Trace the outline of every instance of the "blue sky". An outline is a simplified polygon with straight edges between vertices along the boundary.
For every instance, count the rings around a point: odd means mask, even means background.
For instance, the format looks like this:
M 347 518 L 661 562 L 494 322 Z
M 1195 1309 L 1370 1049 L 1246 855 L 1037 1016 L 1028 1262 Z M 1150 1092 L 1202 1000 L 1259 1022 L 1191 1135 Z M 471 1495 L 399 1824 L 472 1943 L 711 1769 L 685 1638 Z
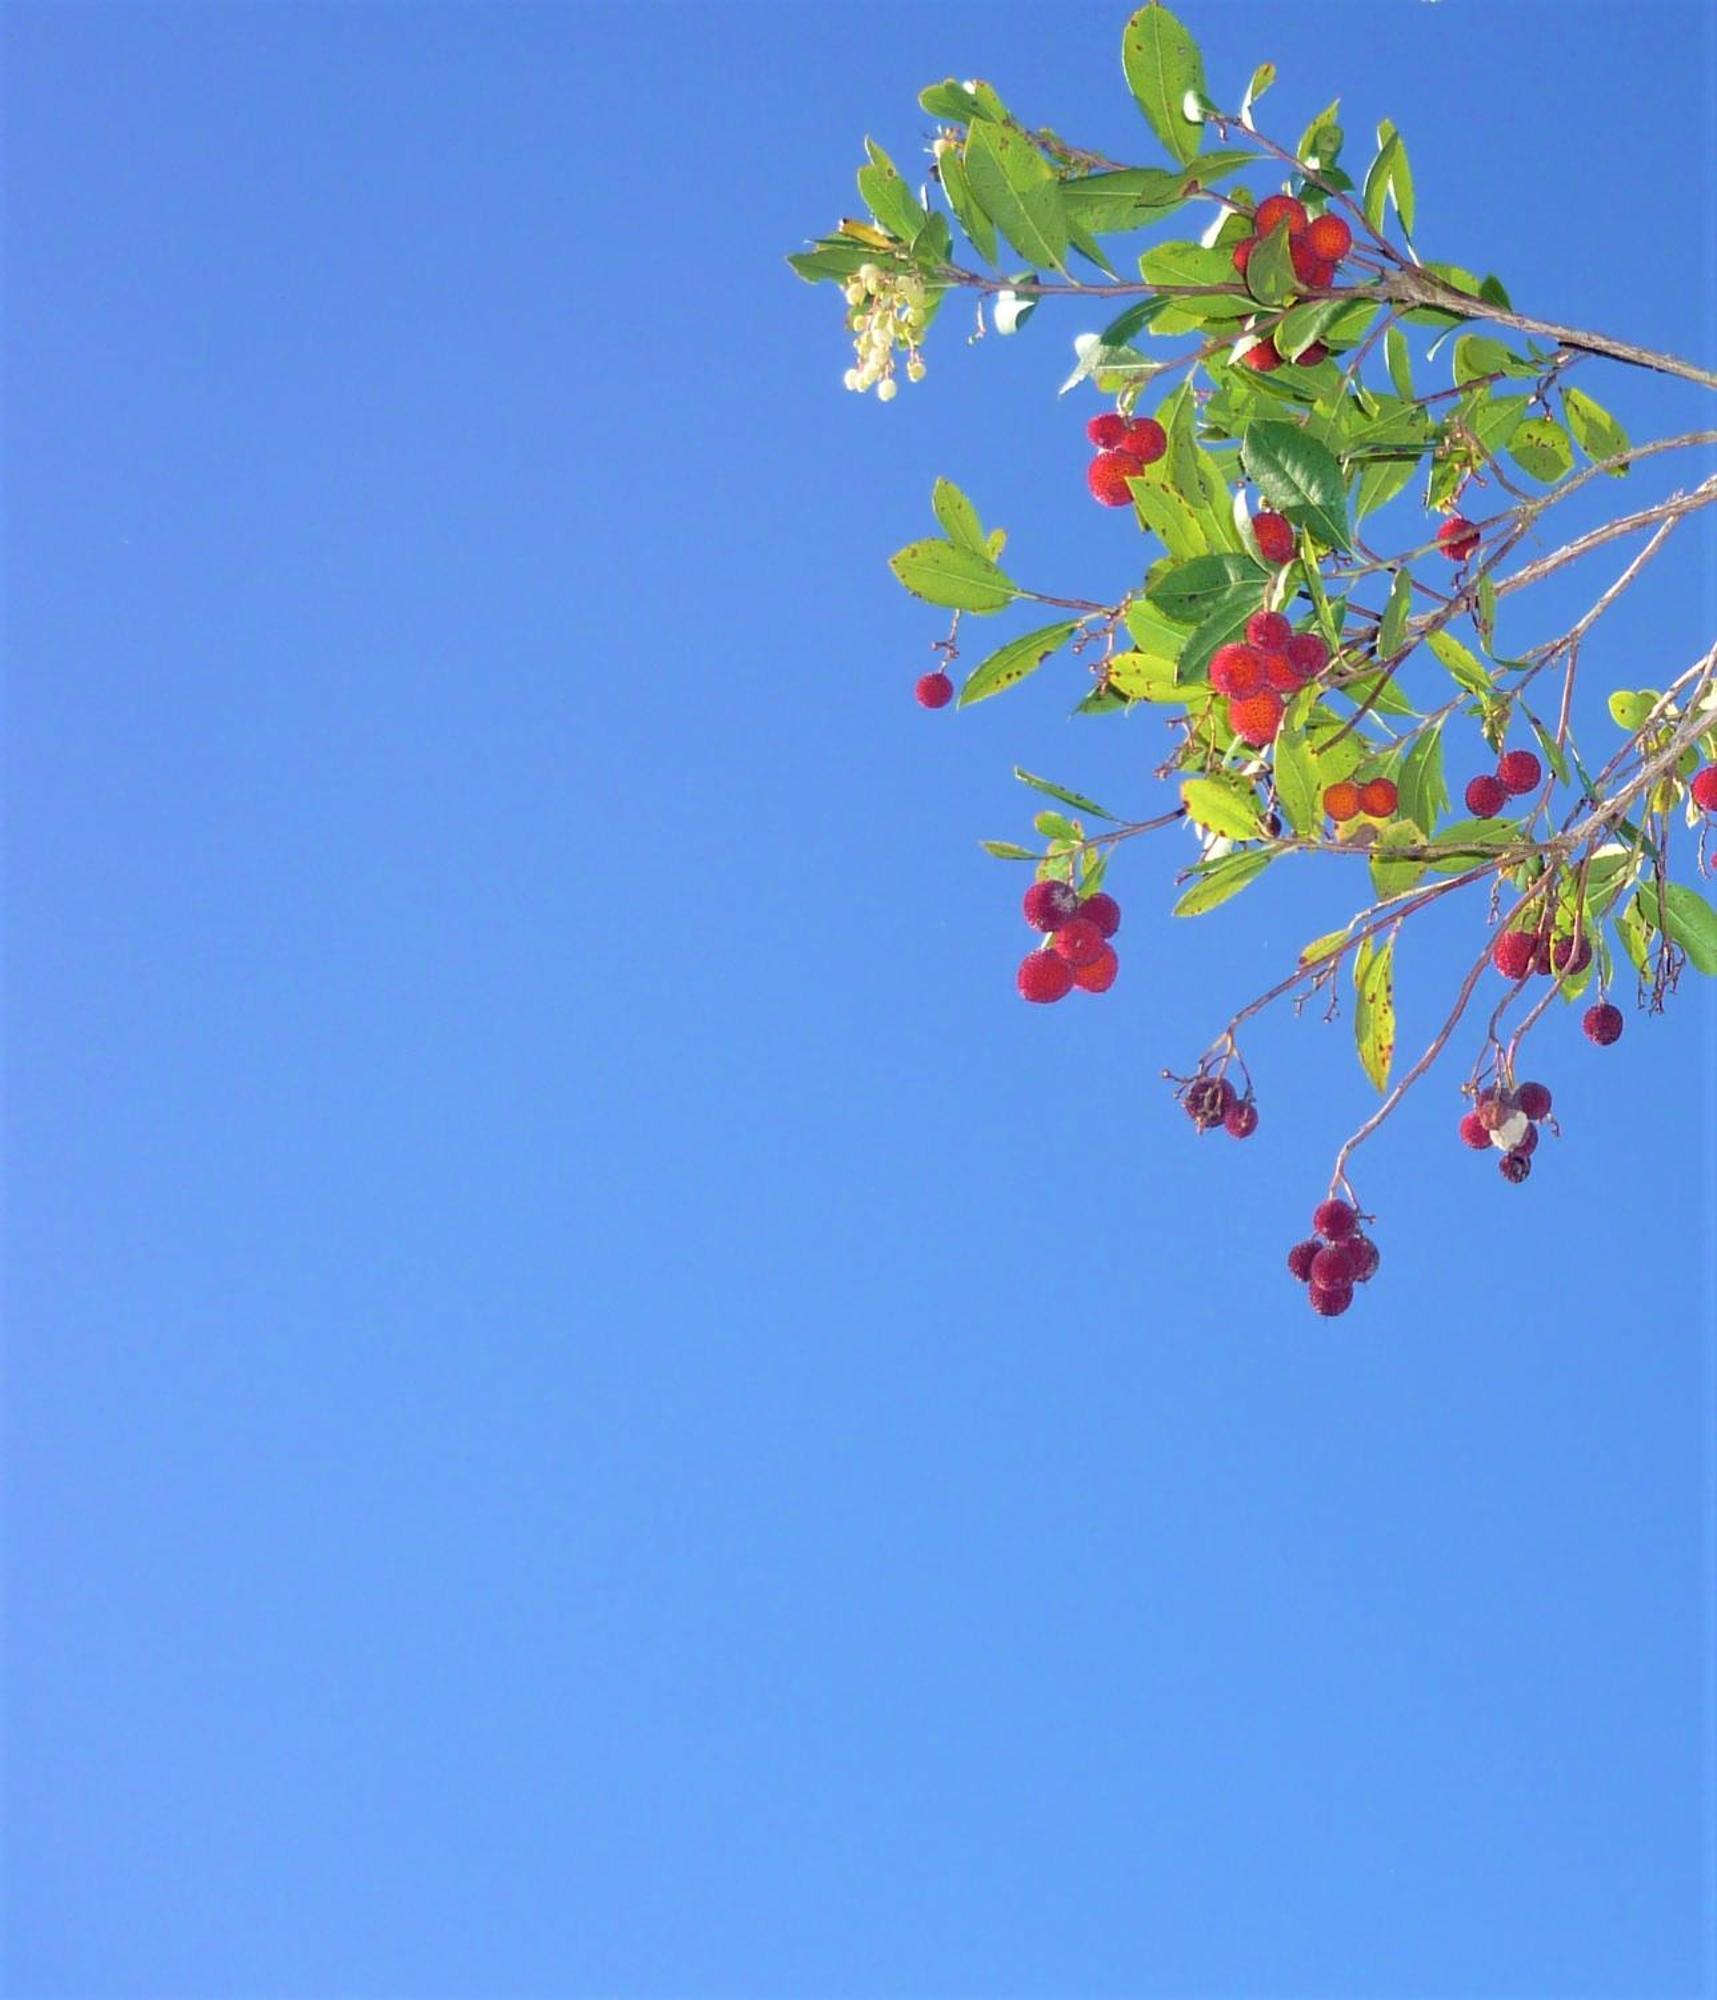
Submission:
M 6 23 L 8 1077 L 5 1977 L 17 1996 L 750 1995 L 1668 1996 L 1712 1993 L 1712 997 L 1696 986 L 1602 1054 L 1557 1019 L 1539 1045 L 1566 1132 L 1517 1191 L 1455 1143 L 1456 1074 L 1434 1083 L 1361 1156 L 1384 1268 L 1346 1320 L 1313 1322 L 1280 1261 L 1368 1097 L 1342 1025 L 1271 1020 L 1251 1045 L 1264 1122 L 1248 1146 L 1194 1141 L 1159 1081 L 1350 904 L 1314 869 L 1177 927 L 1174 839 L 1121 857 L 1123 975 L 1106 1001 L 1028 1010 L 1013 995 L 1019 878 L 975 846 L 1028 826 L 1015 760 L 1150 811 L 1155 723 L 1067 721 L 1067 676 L 958 717 L 911 705 L 936 627 L 882 568 L 954 475 L 1050 588 L 1110 595 L 1137 573 L 1141 543 L 1082 494 L 1084 402 L 1055 400 L 1079 312 L 970 348 L 947 316 L 924 384 L 887 409 L 846 395 L 836 302 L 792 279 L 780 254 L 848 212 L 863 133 L 913 158 L 924 82 L 983 74 L 1030 115 L 1101 147 L 1155 157 L 1119 77 L 1120 6 L 17 6 Z M 1427 252 L 1500 272 L 1522 306 L 1712 360 L 1712 20 L 1700 5 L 1376 4 L 1303 11 L 1185 2 L 1216 81 L 1274 57 L 1287 131 L 1341 90 L 1354 139 L 1389 114 L 1410 140 Z M 1712 538 L 1688 530 L 1588 653 L 1593 741 L 1605 686 L 1656 683 L 1709 641 Z M 1467 906 L 1402 953 L 1403 1047 L 1421 1046 L 1484 915 Z M 1639 435 L 1701 419 L 1692 393 L 1608 374 L 1590 381 Z M 1572 590 L 1512 615 L 1522 644 L 1556 631 Z

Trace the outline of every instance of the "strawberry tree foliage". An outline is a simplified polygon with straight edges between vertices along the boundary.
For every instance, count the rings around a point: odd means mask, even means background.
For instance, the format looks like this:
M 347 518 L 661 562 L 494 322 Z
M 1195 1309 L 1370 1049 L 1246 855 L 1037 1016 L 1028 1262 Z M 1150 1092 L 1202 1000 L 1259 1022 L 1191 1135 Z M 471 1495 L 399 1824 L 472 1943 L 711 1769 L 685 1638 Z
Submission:
M 840 288 L 856 350 L 846 387 L 887 400 L 926 373 L 924 344 L 941 308 L 966 293 L 997 333 L 1013 333 L 1051 299 L 1099 305 L 1108 324 L 1078 337 L 1069 390 L 1094 397 L 1092 496 L 1132 511 L 1143 539 L 1136 585 L 1110 604 L 1023 582 L 970 498 L 946 478 L 930 494 L 936 529 L 893 555 L 899 584 L 952 619 L 918 698 L 940 707 L 961 659 L 960 706 L 994 698 L 1055 664 L 1078 674 L 1077 714 L 1108 717 L 1142 704 L 1161 713 L 1169 810 L 1129 821 L 1068 786 L 1016 772 L 1055 805 L 1036 813 L 1034 844 L 986 841 L 993 855 L 1032 868 L 1026 916 L 1046 937 L 1021 970 L 1021 994 L 1039 1002 L 1111 982 L 1119 911 L 1105 882 L 1119 847 L 1158 828 L 1191 822 L 1202 857 L 1180 875 L 1175 913 L 1191 920 L 1246 892 L 1289 857 L 1342 855 L 1341 892 L 1360 903 L 1223 1026 L 1176 1093 L 1198 1126 L 1246 1136 L 1258 1122 L 1240 1037 L 1268 1004 L 1347 994 L 1359 1061 L 1382 1103 L 1339 1150 L 1313 1233 L 1288 1260 L 1318 1312 L 1340 1312 L 1378 1264 L 1348 1172 L 1352 1154 L 1464 1030 L 1471 1056 L 1460 1135 L 1515 1183 L 1528 1177 L 1550 1092 L 1518 1072 L 1523 1039 L 1559 1002 L 1580 1005 L 1587 1039 L 1605 1047 L 1622 1032 L 1621 999 L 1661 1009 L 1687 966 L 1717 974 L 1717 911 L 1702 887 L 1717 796 L 1717 646 L 1661 687 L 1617 689 L 1605 741 L 1581 745 L 1570 720 L 1577 674 L 1605 613 L 1690 515 L 1717 499 L 1717 475 L 1555 545 L 1558 506 L 1646 460 L 1717 443 L 1714 430 L 1633 443 L 1599 397 L 1606 362 L 1717 386 L 1717 375 L 1679 359 L 1519 312 L 1499 279 L 1418 255 L 1413 171 L 1404 137 L 1387 121 L 1357 159 L 1332 103 L 1293 141 L 1267 135 L 1258 108 L 1275 75 L 1263 64 L 1235 102 L 1215 98 L 1193 36 L 1166 7 L 1150 4 L 1123 29 L 1122 69 L 1152 143 L 1143 165 L 1110 160 L 1024 122 L 985 81 L 933 83 L 919 100 L 935 127 L 919 188 L 872 142 L 857 180 L 869 220 L 848 220 L 788 261 L 803 279 Z M 1398 1064 L 1393 966 L 1402 926 L 1433 902 L 1476 888 L 1471 963 L 1430 1046 Z M 1589 609 L 1563 632 L 1524 637 L 1517 593 L 1604 550 L 1611 556 Z M 970 621 L 993 620 L 1006 635 L 975 645 Z

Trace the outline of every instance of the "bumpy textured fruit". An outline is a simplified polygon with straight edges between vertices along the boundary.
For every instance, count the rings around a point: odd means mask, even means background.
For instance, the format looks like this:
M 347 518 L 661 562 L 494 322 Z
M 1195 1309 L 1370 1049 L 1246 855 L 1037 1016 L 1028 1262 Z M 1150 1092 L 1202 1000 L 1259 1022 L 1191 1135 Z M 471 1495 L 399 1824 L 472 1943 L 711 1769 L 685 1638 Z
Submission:
M 1075 915 L 1059 927 L 1051 937 L 1051 949 L 1075 969 L 1094 964 L 1107 947 L 1100 929 L 1085 917 Z
M 1504 1154 L 1499 1162 L 1499 1171 L 1504 1179 L 1511 1184 L 1517 1185 L 1524 1182 L 1531 1174 L 1531 1160 L 1526 1152 L 1517 1148 Z
M 1291 1248 L 1288 1254 L 1287 1263 L 1290 1273 L 1302 1283 L 1309 1282 L 1313 1261 L 1323 1247 L 1321 1240 L 1314 1237 L 1298 1243 Z
M 1308 1287 L 1308 1297 L 1313 1311 L 1321 1316 L 1334 1317 L 1346 1312 L 1352 1303 L 1353 1294 L 1351 1285 L 1329 1290 L 1313 1284 Z
M 1237 273 L 1244 275 L 1258 240 L 1255 235 L 1241 239 L 1234 244 L 1232 255 L 1232 263 Z
M 1207 1130 L 1223 1123 L 1229 1111 L 1237 1103 L 1237 1093 L 1227 1078 L 1207 1077 L 1196 1078 L 1187 1088 L 1183 1100 L 1187 1113 L 1201 1129 Z
M 1468 519 L 1459 515 L 1450 515 L 1438 528 L 1436 538 L 1440 550 L 1453 561 L 1464 562 L 1479 548 L 1480 532 Z
M 1292 524 L 1282 515 L 1269 511 L 1262 511 L 1253 519 L 1252 528 L 1259 553 L 1266 562 L 1279 565 L 1292 559 L 1295 548 L 1295 534 Z
M 1326 214 L 1315 218 L 1308 225 L 1306 233 L 1308 243 L 1318 256 L 1332 263 L 1337 263 L 1346 256 L 1352 245 L 1352 233 L 1348 224 L 1337 215 Z
M 1241 697 L 1258 692 L 1264 685 L 1264 670 L 1262 658 L 1254 648 L 1243 644 L 1228 644 L 1219 648 L 1212 656 L 1208 672 L 1211 687 L 1217 692 L 1232 697 Z
M 1224 1116 L 1224 1128 L 1231 1137 L 1242 1140 L 1248 1138 L 1258 1128 L 1259 1116 L 1255 1103 L 1250 1099 L 1233 1105 Z
M 1022 909 L 1026 922 L 1035 929 L 1045 932 L 1054 931 L 1071 918 L 1078 910 L 1078 897 L 1068 884 L 1053 880 L 1033 881 L 1022 897 Z
M 1129 505 L 1132 497 L 1127 484 L 1128 479 L 1139 475 L 1143 469 L 1142 463 L 1131 451 L 1105 450 L 1093 459 L 1088 469 L 1088 484 L 1093 497 L 1105 506 L 1118 507 Z
M 1272 741 L 1279 730 L 1283 714 L 1283 704 L 1280 696 L 1270 689 L 1230 701 L 1228 707 L 1229 726 L 1242 740 L 1253 747 L 1260 747 Z
M 1027 955 L 1020 966 L 1017 979 L 1018 990 L 1026 1000 L 1037 1003 L 1047 1003 L 1061 1000 L 1071 990 L 1073 974 L 1067 963 L 1052 951 L 1038 950 Z
M 1506 978 L 1515 982 L 1528 976 L 1534 968 L 1537 946 L 1537 942 L 1532 934 L 1516 931 L 1504 931 L 1494 940 L 1491 956 L 1496 969 Z
M 1487 1150 L 1491 1144 L 1489 1130 L 1476 1112 L 1469 1112 L 1460 1119 L 1459 1134 L 1463 1144 L 1474 1150 Z
M 1332 821 L 1339 824 L 1354 818 L 1360 811 L 1360 788 L 1351 781 L 1343 780 L 1328 786 L 1323 795 L 1324 810 Z
M 1162 458 L 1167 448 L 1167 437 L 1163 425 L 1154 418 L 1146 417 L 1130 422 L 1121 448 L 1133 454 L 1146 466 Z
M 1297 199 L 1280 193 L 1266 197 L 1258 206 L 1254 219 L 1256 233 L 1261 236 L 1285 221 L 1292 236 L 1305 231 L 1308 225 L 1307 211 Z
M 1312 1262 L 1310 1282 L 1323 1289 L 1334 1290 L 1353 1282 L 1355 1269 L 1354 1259 L 1344 1243 L 1332 1243 L 1320 1251 Z
M 1583 1030 L 1589 1040 L 1600 1046 L 1609 1046 L 1616 1042 L 1623 1032 L 1624 1018 L 1619 1008 L 1608 1002 L 1596 1004 L 1587 1009 L 1582 1020 Z
M 1086 434 L 1090 442 L 1100 450 L 1112 449 L 1120 445 L 1128 433 L 1128 420 L 1117 412 L 1106 412 L 1090 419 L 1086 426 Z
M 1497 774 L 1499 780 L 1510 795 L 1519 796 L 1533 791 L 1542 780 L 1542 766 L 1537 756 L 1529 750 L 1517 750 L 1506 753 L 1500 761 Z
M 1102 892 L 1097 892 L 1083 899 L 1078 905 L 1077 914 L 1095 925 L 1105 939 L 1115 936 L 1121 924 L 1121 909 L 1114 897 Z
M 1367 1237 L 1357 1234 L 1348 1240 L 1346 1247 L 1353 1262 L 1353 1283 L 1366 1283 L 1376 1273 L 1380 1263 L 1380 1253 L 1375 1243 Z
M 1551 967 L 1554 972 L 1575 975 L 1585 970 L 1592 960 L 1592 949 L 1589 939 L 1582 935 L 1577 939 L 1572 934 L 1553 938 L 1550 948 Z
M 952 697 L 954 691 L 951 679 L 944 672 L 934 671 L 920 677 L 915 684 L 915 698 L 921 706 L 927 709 L 938 709 L 946 705 Z
M 1284 650 L 1303 681 L 1309 681 L 1324 669 L 1330 659 L 1330 648 L 1321 635 L 1315 632 L 1295 633 L 1289 640 Z
M 1392 780 L 1385 778 L 1375 778 L 1363 785 L 1360 792 L 1360 809 L 1369 817 L 1388 818 L 1395 813 L 1398 803 L 1398 788 Z
M 1320 258 L 1304 233 L 1289 239 L 1290 260 L 1296 278 L 1301 285 L 1309 287 L 1318 285 L 1328 280 L 1319 276 L 1319 272 L 1333 272 L 1333 267 Z
M 1507 798 L 1507 793 L 1500 779 L 1487 773 L 1469 780 L 1464 796 L 1467 809 L 1474 816 L 1480 818 L 1493 817 L 1502 810 Z
M 1350 1204 L 1337 1198 L 1330 1198 L 1321 1203 L 1314 1212 L 1311 1225 L 1317 1233 L 1334 1243 L 1352 1235 L 1357 1227 L 1357 1214 Z
M 1516 1095 L 1517 1108 L 1534 1121 L 1542 1120 L 1549 1115 L 1552 1107 L 1552 1095 L 1548 1087 L 1539 1082 L 1530 1081 L 1520 1085 Z
M 1118 956 L 1112 946 L 1103 943 L 1096 958 L 1073 969 L 1074 983 L 1082 990 L 1094 993 L 1106 992 L 1114 983 L 1118 973 Z
M 1269 651 L 1262 657 L 1266 685 L 1284 695 L 1292 694 L 1304 684 L 1302 678 L 1285 651 Z
M 1282 365 L 1282 360 L 1271 339 L 1265 339 L 1257 342 L 1245 349 L 1238 357 L 1238 365 L 1257 372 L 1273 372 Z
M 1263 650 L 1281 650 L 1294 635 L 1289 621 L 1279 612 L 1259 611 L 1246 620 L 1245 634 L 1248 643 Z
M 1709 765 L 1700 770 L 1691 781 L 1690 792 L 1694 803 L 1707 813 L 1717 813 L 1717 765 Z

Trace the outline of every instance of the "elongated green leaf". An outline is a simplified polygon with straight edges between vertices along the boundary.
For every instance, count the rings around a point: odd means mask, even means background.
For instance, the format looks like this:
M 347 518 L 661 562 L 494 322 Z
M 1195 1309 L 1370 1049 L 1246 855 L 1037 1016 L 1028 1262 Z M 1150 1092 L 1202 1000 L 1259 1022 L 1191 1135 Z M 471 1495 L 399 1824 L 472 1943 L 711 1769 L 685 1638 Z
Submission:
M 1385 336 L 1385 353 L 1391 381 L 1400 397 L 1410 401 L 1414 395 L 1409 346 L 1404 336 L 1396 327 L 1390 327 Z
M 1008 860 L 1018 860 L 1033 861 L 1038 858 L 1034 852 L 1016 843 L 996 840 L 982 840 L 979 845 L 993 857 Z
M 1011 245 L 1034 266 L 1050 265 L 1065 272 L 1068 243 L 1066 220 L 1053 171 L 1030 140 L 1012 127 L 982 121 L 969 129 L 964 156 L 965 171 L 972 193 Z
M 957 151 L 949 151 L 942 156 L 938 164 L 938 176 L 950 206 L 968 237 L 986 262 L 993 264 L 997 261 L 997 237 L 994 223 L 979 203 L 972 189 L 963 160 Z
M 1360 1065 L 1379 1093 L 1386 1090 L 1393 1061 L 1396 1038 L 1396 1020 L 1393 983 L 1393 937 L 1379 949 L 1374 948 L 1374 939 L 1365 939 L 1356 950 L 1353 970 L 1355 987 L 1354 1027 Z
M 1418 468 L 1417 457 L 1403 457 L 1398 459 L 1382 458 L 1366 462 L 1353 493 L 1353 510 L 1356 520 L 1362 520 L 1395 497 L 1411 483 Z
M 1163 6 L 1154 3 L 1141 8 L 1128 22 L 1123 36 L 1123 65 L 1127 82 L 1148 122 L 1173 158 L 1186 163 L 1196 156 L 1202 144 L 1203 126 L 1184 116 L 1188 92 L 1205 95 L 1205 75 L 1197 45 L 1182 24 Z
M 861 195 L 879 224 L 903 242 L 910 243 L 927 220 L 926 213 L 913 195 L 886 152 L 868 138 L 865 142 L 870 163 L 858 171 L 858 184 Z
M 1015 766 L 1013 773 L 1017 780 L 1039 792 L 1101 819 L 1114 822 L 1116 817 L 1089 798 Z
M 1164 478 L 1161 460 L 1129 483 L 1137 513 L 1143 525 L 1158 535 L 1171 556 L 1182 562 L 1204 555 L 1209 547 L 1210 537 L 1202 520 L 1187 497 Z
M 1254 850 L 1225 856 L 1194 871 L 1194 879 L 1174 906 L 1172 915 L 1189 917 L 1203 914 L 1225 902 L 1245 888 L 1267 868 L 1274 857 L 1266 852 Z
M 1243 555 L 1231 553 L 1209 553 L 1179 564 L 1152 583 L 1148 593 L 1151 602 L 1168 616 L 1188 625 L 1197 624 L 1238 588 L 1251 591 L 1253 610 L 1260 607 L 1267 574 L 1258 563 Z
M 1440 725 L 1419 735 L 1393 773 L 1399 789 L 1399 814 L 1417 828 L 1422 840 L 1430 837 L 1440 814 L 1448 807 L 1449 797 L 1444 774 L 1441 729 Z
M 1670 883 L 1663 890 L 1663 923 L 1668 935 L 1680 946 L 1696 969 L 1706 975 L 1717 974 L 1717 910 L 1695 890 L 1683 884 Z
M 1262 837 L 1264 828 L 1255 795 L 1250 785 L 1239 780 L 1221 777 L 1196 777 L 1184 782 L 1181 789 L 1183 802 L 1189 816 L 1198 824 L 1213 832 L 1235 839 L 1254 839 Z
M 1162 703 L 1184 702 L 1189 691 L 1177 686 L 1176 665 L 1173 659 L 1134 650 L 1127 650 L 1111 656 L 1105 671 L 1109 685 L 1128 699 Z
M 1289 233 L 1285 222 L 1277 224 L 1252 250 L 1244 276 L 1244 282 L 1254 298 L 1265 306 L 1279 306 L 1295 296 L 1301 288 L 1292 263 Z
M 1246 426 L 1241 448 L 1248 473 L 1271 506 L 1300 525 L 1310 528 L 1326 545 L 1346 551 L 1350 543 L 1344 487 L 1339 466 L 1329 450 L 1292 423 L 1261 419 Z
M 1467 819 L 1437 831 L 1434 838 L 1437 856 L 1428 863 L 1432 873 L 1460 874 L 1480 864 L 1497 848 L 1508 846 L 1519 837 L 1518 823 L 1508 819 Z
M 1304 838 L 1316 837 L 1323 824 L 1322 786 L 1303 726 L 1295 711 L 1292 705 L 1273 747 L 1273 773 L 1277 795 L 1294 832 Z
M 1567 435 L 1560 424 L 1548 417 L 1526 418 L 1515 428 L 1507 446 L 1509 456 L 1532 477 L 1546 484 L 1551 483 L 1567 474 L 1572 468 L 1572 449 Z
M 1492 675 L 1470 650 L 1445 630 L 1430 633 L 1427 642 L 1433 654 L 1446 669 L 1459 687 L 1474 694 L 1491 694 L 1495 686 Z
M 1400 650 L 1405 638 L 1412 602 L 1411 577 L 1405 568 L 1395 571 L 1379 630 L 1377 645 L 1377 657 L 1384 662 L 1393 659 Z
M 975 507 L 959 487 L 949 480 L 939 477 L 935 482 L 932 495 L 932 510 L 952 543 L 988 560 L 984 533 Z
M 1018 684 L 1030 675 L 1068 639 L 1077 628 L 1072 622 L 1044 627 L 1011 640 L 982 662 L 967 679 L 958 696 L 958 707 L 969 706 Z
M 1570 429 L 1583 450 L 1594 460 L 1602 460 L 1617 456 L 1629 449 L 1630 441 L 1627 434 L 1606 409 L 1580 389 L 1568 385 L 1563 391 L 1564 408 Z M 1625 476 L 1629 468 L 1624 465 L 1612 468 L 1611 476 Z
M 890 559 L 890 566 L 898 581 L 911 593 L 934 605 L 985 615 L 1002 610 L 1018 596 L 1018 587 L 987 557 L 939 538 L 929 538 L 908 544 Z

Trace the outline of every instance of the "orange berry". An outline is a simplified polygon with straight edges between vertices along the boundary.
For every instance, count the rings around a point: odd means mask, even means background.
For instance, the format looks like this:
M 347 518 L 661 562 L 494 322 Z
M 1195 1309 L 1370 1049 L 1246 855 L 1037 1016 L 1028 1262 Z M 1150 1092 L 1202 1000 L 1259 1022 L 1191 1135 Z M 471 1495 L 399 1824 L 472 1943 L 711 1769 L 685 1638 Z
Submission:
M 1258 207 L 1254 218 L 1255 230 L 1261 237 L 1282 222 L 1286 222 L 1291 236 L 1297 236 L 1308 227 L 1307 211 L 1297 199 L 1283 194 L 1276 194 L 1266 198 Z
M 1361 809 L 1361 789 L 1351 781 L 1344 780 L 1331 785 L 1325 791 L 1323 797 L 1324 810 L 1333 822 L 1342 823 L 1354 818 Z
M 1368 817 L 1389 818 L 1394 814 L 1398 803 L 1398 788 L 1394 782 L 1386 778 L 1375 778 L 1364 784 L 1359 792 L 1360 808 Z

